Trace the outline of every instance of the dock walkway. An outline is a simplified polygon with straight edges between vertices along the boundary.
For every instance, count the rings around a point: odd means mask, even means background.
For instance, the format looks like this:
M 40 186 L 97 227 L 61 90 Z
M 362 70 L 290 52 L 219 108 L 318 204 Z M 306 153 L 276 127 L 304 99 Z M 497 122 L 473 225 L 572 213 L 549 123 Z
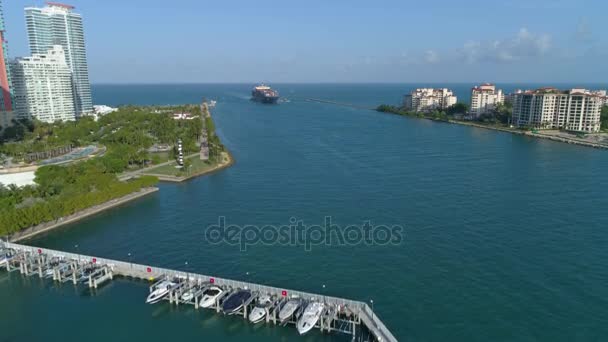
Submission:
M 238 312 L 247 318 L 247 311 L 253 308 L 255 298 L 259 295 L 268 295 L 275 299 L 275 306 L 268 309 L 266 322 L 277 324 L 296 324 L 296 319 L 281 323 L 277 321 L 277 312 L 288 299 L 298 298 L 306 302 L 323 302 L 326 308 L 315 327 L 324 332 L 337 332 L 351 335 L 353 340 L 368 340 L 393 342 L 397 340 L 370 307 L 364 302 L 280 288 L 163 268 L 53 250 L 0 241 L 0 261 L 6 252 L 11 256 L 8 261 L 0 265 L 10 271 L 18 271 L 22 274 L 30 276 L 34 275 L 60 282 L 86 283 L 90 288 L 96 288 L 116 276 L 120 276 L 155 281 L 169 278 L 177 284 L 169 293 L 168 300 L 173 304 L 194 304 L 198 309 L 199 299 L 205 286 L 218 286 L 226 290 L 226 295 L 239 289 L 247 289 L 256 295 Z M 183 294 L 188 291 L 193 293 L 192 299 L 187 301 L 181 300 Z M 219 312 L 219 297 L 214 309 Z

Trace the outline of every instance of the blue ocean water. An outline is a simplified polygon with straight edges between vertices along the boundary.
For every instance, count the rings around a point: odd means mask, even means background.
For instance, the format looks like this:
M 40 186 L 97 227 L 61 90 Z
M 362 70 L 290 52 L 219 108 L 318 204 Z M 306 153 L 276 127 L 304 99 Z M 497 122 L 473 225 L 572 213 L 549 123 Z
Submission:
M 608 212 L 607 181 L 608 152 L 474 128 L 382 114 L 372 111 L 304 101 L 311 97 L 372 107 L 382 103 L 400 104 L 402 95 L 418 85 L 287 85 L 274 85 L 288 100 L 274 107 L 249 102 L 250 85 L 154 85 L 94 86 L 95 102 L 112 105 L 197 103 L 204 97 L 219 101 L 213 113 L 220 136 L 238 162 L 230 169 L 183 184 L 163 184 L 157 194 L 30 241 L 35 245 L 120 259 L 149 264 L 368 301 L 373 299 L 376 312 L 401 341 L 600 341 L 608 339 Z M 94 294 L 68 286 L 59 286 L 0 272 L 0 341 L 69 340 L 164 340 L 168 338 L 270 341 L 341 340 L 340 336 L 315 334 L 300 339 L 293 328 L 248 325 L 240 319 L 222 317 L 201 310 L 144 305 L 146 284 L 118 281 Z M 204 238 L 205 228 L 217 222 L 220 215 L 233 225 L 286 225 L 293 216 L 310 224 L 321 224 L 327 215 L 342 227 L 370 220 L 375 224 L 405 226 L 403 242 L 396 246 L 318 246 L 307 252 L 302 247 L 256 245 L 243 252 L 234 246 L 209 244 Z M 465 100 L 471 84 L 449 85 Z M 503 85 L 506 90 L 536 86 Z M 601 85 L 582 85 L 591 88 L 608 88 Z

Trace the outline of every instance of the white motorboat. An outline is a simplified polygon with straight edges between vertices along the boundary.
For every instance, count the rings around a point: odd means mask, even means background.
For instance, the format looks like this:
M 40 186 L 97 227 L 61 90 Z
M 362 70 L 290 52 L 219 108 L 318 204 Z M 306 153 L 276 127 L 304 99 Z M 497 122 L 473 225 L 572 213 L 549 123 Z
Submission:
M 176 284 L 170 281 L 162 281 L 151 289 L 151 292 L 146 301 L 146 303 L 150 304 L 154 304 L 157 303 L 169 294 L 170 289 Z
M 188 290 L 184 293 L 183 293 L 181 297 L 182 301 L 189 302 L 194 298 L 195 291 L 199 290 L 195 287 Z
M 202 299 L 201 300 L 199 304 L 200 307 L 205 308 L 209 308 L 216 304 L 216 299 L 221 295 L 222 295 L 224 291 L 222 288 L 216 286 L 212 286 L 204 290 Z
M 300 335 L 303 335 L 310 331 L 317 323 L 320 317 L 324 310 L 325 306 L 323 303 L 317 302 L 311 302 L 306 308 L 304 312 L 298 321 L 297 325 L 297 329 Z
M 4 249 L 0 251 L 0 266 L 2 266 L 9 262 L 15 257 L 15 253 L 13 252 L 9 249 Z
M 255 323 L 261 322 L 265 317 L 267 315 L 267 311 L 272 304 L 272 300 L 270 296 L 266 295 L 259 297 L 257 303 L 253 309 L 250 313 L 248 318 L 250 322 Z
M 282 323 L 286 321 L 291 318 L 296 311 L 300 306 L 301 304 L 301 300 L 299 299 L 291 299 L 283 306 L 279 313 L 279 321 Z

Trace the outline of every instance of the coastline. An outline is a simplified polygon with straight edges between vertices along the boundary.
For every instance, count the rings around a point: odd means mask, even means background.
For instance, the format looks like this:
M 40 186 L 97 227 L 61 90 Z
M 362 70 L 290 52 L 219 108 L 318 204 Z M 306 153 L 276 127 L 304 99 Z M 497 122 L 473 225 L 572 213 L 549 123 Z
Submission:
M 119 198 L 114 199 L 102 204 L 94 206 L 60 219 L 24 229 L 7 237 L 10 242 L 18 242 L 29 239 L 35 236 L 84 219 L 135 200 L 159 191 L 159 188 L 153 187 L 148 188 L 144 188 L 138 191 Z
M 445 120 L 424 116 L 407 115 L 389 111 L 382 111 L 375 109 L 376 112 L 419 119 L 429 120 L 435 122 L 445 123 L 478 128 L 497 131 L 534 138 L 551 140 L 552 141 L 600 149 L 608 149 L 608 144 L 603 144 L 595 143 L 574 138 L 568 138 L 561 136 L 555 136 L 543 133 L 540 130 L 539 133 L 534 133 L 530 131 L 525 131 L 513 128 L 493 126 L 472 122 L 449 119 Z
M 553 136 L 541 133 L 535 133 L 527 131 L 523 131 L 504 127 L 494 127 L 476 123 L 470 122 L 466 122 L 453 120 L 449 120 L 444 122 L 466 126 L 498 131 L 535 138 L 544 139 L 570 144 L 601 149 L 608 149 L 608 145 L 597 144 L 595 143 L 578 140 L 578 139 Z

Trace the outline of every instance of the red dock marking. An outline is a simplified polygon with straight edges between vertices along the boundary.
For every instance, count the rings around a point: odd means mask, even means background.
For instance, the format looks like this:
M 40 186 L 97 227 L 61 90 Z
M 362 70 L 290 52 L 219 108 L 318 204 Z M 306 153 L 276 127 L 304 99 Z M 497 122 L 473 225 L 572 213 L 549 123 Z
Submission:
M 38 254 L 42 254 L 42 250 L 40 249 L 38 249 Z
M 95 259 L 94 257 L 92 260 L 92 264 L 93 262 L 95 264 L 97 261 L 96 257 Z
M 288 293 L 287 291 L 283 290 L 282 292 L 282 296 L 285 297 L 287 297 Z
M 213 284 L 215 283 L 215 279 L 214 278 L 210 278 L 210 283 Z
M 147 273 L 152 273 L 152 268 L 148 267 L 147 269 Z

